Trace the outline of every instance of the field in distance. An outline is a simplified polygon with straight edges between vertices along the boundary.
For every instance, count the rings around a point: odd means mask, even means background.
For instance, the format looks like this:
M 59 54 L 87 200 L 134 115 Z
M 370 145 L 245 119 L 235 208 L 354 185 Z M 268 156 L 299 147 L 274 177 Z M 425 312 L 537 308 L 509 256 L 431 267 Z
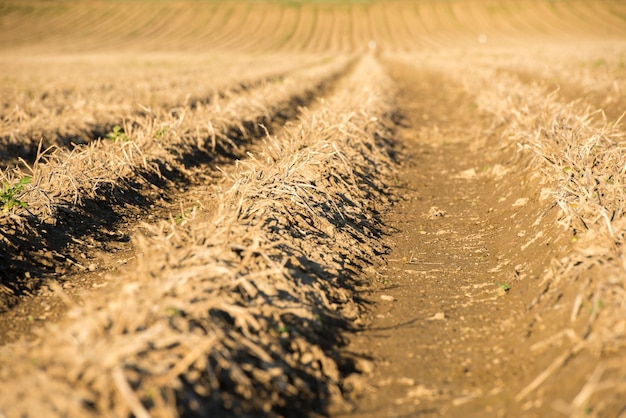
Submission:
M 587 40 L 619 38 L 624 35 L 625 5 L 619 1 L 490 1 L 482 0 L 460 1 L 436 1 L 332 2 L 281 2 L 145 1 L 86 1 L 64 0 L 52 2 L 39 0 L 18 1 L 8 0 L 0 4 L 0 49 L 39 52 L 115 51 L 122 49 L 132 52 L 151 51 L 202 51 L 213 50 L 259 54 L 278 51 L 302 53 L 347 52 L 365 48 L 371 40 L 387 51 L 404 51 L 418 48 L 463 47 L 481 42 L 497 45 L 548 38 L 552 41 L 574 40 L 584 36 Z

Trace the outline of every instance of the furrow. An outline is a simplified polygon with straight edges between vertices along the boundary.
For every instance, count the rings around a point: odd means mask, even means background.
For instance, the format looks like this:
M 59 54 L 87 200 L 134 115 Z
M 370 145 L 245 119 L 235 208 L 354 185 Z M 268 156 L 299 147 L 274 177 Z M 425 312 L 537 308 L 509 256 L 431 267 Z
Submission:
M 220 49 L 225 42 L 228 42 L 229 39 L 236 36 L 243 29 L 247 29 L 244 24 L 244 23 L 250 14 L 254 13 L 253 6 L 244 5 L 234 3 L 236 4 L 228 4 L 224 7 L 228 7 L 228 11 L 223 18 L 220 30 L 211 32 L 211 37 L 206 39 L 206 44 L 214 49 Z
M 102 230 L 109 230 L 124 219 L 117 213 L 127 206 L 134 216 L 156 201 L 167 200 L 171 190 L 183 187 L 184 183 L 193 181 L 192 169 L 198 165 L 229 163 L 243 156 L 254 139 L 263 137 L 274 127 L 298 116 L 298 106 L 306 106 L 347 72 L 352 62 L 352 58 L 340 58 L 323 65 L 292 73 L 280 81 L 268 83 L 225 100 L 206 106 L 198 104 L 196 108 L 147 116 L 127 124 L 108 141 L 100 141 L 69 151 L 58 149 L 51 154 L 40 157 L 28 168 L 9 170 L 2 173 L 2 184 L 15 185 L 20 179 L 33 178 L 18 198 L 27 208 L 15 207 L 3 214 L 1 244 L 3 304 L 10 305 L 19 299 L 20 294 L 33 292 L 50 273 L 60 275 L 73 266 L 82 264 L 67 252 L 69 247 L 81 248 L 85 242 L 102 239 Z M 36 277 L 25 277 L 23 273 L 31 271 Z
M 232 186 L 219 196 L 219 211 L 207 220 L 198 215 L 179 225 L 168 223 L 151 228 L 150 234 L 137 239 L 143 255 L 134 268 L 114 279 L 52 330 L 42 332 L 40 340 L 29 344 L 15 343 L 0 348 L 0 411 L 8 415 L 82 416 L 143 414 L 154 416 L 195 415 L 288 415 L 297 410 L 325 414 L 344 407 L 341 390 L 344 362 L 336 350 L 341 341 L 337 332 L 360 318 L 352 287 L 379 248 L 379 228 L 372 202 L 386 200 L 384 183 L 392 173 L 385 122 L 389 116 L 392 87 L 373 56 L 366 56 L 318 109 L 304 113 L 299 123 L 228 173 Z M 133 300 L 132 315 L 128 308 L 128 300 Z
M 533 226 L 518 233 L 522 242 L 513 239 L 507 257 L 511 257 L 511 265 L 517 264 L 517 286 L 532 290 L 526 301 L 525 314 L 513 318 L 518 323 L 524 324 L 523 340 L 516 342 L 520 357 L 532 358 L 536 365 L 528 370 L 522 379 L 506 389 L 504 397 L 539 409 L 544 398 L 543 385 L 552 385 L 550 398 L 570 399 L 595 384 L 587 379 L 593 372 L 608 367 L 615 373 L 623 375 L 626 370 L 615 363 L 626 348 L 624 329 L 618 325 L 626 313 L 623 302 L 624 289 L 623 240 L 626 235 L 626 193 L 621 175 L 624 171 L 626 133 L 614 122 L 608 121 L 582 101 L 565 102 L 538 83 L 523 83 L 519 78 L 470 61 L 461 68 L 449 58 L 430 63 L 419 61 L 457 80 L 475 97 L 477 108 L 492 119 L 497 132 L 494 156 L 499 164 L 487 169 L 506 186 L 507 173 L 519 172 L 523 174 L 522 184 L 508 187 L 524 187 L 529 198 L 511 203 L 516 222 Z M 559 408 L 569 414 L 594 407 L 599 416 L 612 415 L 623 406 L 623 402 L 600 404 L 590 394 L 573 402 L 564 404 Z M 529 249 L 537 248 L 550 258 L 542 261 L 526 259 Z M 602 394 L 609 399 L 624 399 L 623 387 L 616 387 Z M 558 350 L 537 350 L 553 339 L 563 342 Z M 582 312 L 582 304 L 595 304 L 602 299 L 602 309 Z M 555 389 L 565 377 L 569 380 L 560 390 Z M 519 406 L 511 405 L 508 410 L 515 411 Z M 549 373 L 545 371 L 546 363 L 550 365 Z M 591 50 L 589 54 L 592 58 L 597 51 Z
M 3 86 L 7 97 L 13 101 L 3 103 L 0 130 L 0 160 L 6 167 L 22 158 L 28 161 L 34 161 L 40 141 L 44 149 L 54 145 L 70 149 L 77 144 L 85 144 L 108 136 L 116 126 L 150 112 L 155 112 L 207 105 L 213 100 L 255 88 L 271 80 L 278 81 L 284 78 L 286 74 L 311 65 L 320 58 L 303 57 L 299 62 L 269 58 L 262 60 L 253 69 L 236 59 L 228 64 L 232 71 L 225 76 L 219 67 L 207 63 L 203 66 L 196 63 L 193 69 L 188 69 L 181 63 L 176 63 L 174 71 L 153 71 L 148 77 L 142 73 L 151 67 L 150 57 L 130 67 L 125 82 L 117 82 L 119 75 L 114 71 L 102 77 L 94 84 L 72 85 L 72 80 L 66 80 L 67 87 L 60 86 L 50 89 L 40 80 L 41 88 L 19 91 L 12 85 Z M 61 71 L 77 72 L 65 63 L 59 63 L 56 77 L 66 77 Z M 124 57 L 103 56 L 96 59 L 124 60 Z M 78 66 L 90 69 L 91 65 L 78 62 Z M 53 82 L 55 76 L 46 76 Z M 25 59 L 24 66 L 30 62 Z

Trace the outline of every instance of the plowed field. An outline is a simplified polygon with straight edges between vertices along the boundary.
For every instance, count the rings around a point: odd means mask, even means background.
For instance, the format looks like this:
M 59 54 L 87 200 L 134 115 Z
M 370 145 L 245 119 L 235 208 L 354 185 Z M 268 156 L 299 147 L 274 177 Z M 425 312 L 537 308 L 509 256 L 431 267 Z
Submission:
M 0 9 L 0 417 L 299 416 L 370 417 L 415 416 L 626 416 L 626 124 L 626 4 L 619 1 L 548 1 L 256 2 L 29 0 L 7 0 Z

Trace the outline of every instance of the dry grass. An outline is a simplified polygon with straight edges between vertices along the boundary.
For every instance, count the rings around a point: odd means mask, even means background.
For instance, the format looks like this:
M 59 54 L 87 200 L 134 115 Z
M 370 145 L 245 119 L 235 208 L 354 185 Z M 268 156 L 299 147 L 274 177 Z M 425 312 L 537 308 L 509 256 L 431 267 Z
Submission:
M 615 123 L 608 123 L 599 112 L 592 112 L 576 104 L 563 104 L 549 97 L 546 103 L 536 103 L 544 109 L 531 118 L 529 113 L 524 115 L 512 126 L 511 139 L 528 146 L 539 156 L 547 177 L 558 182 L 552 193 L 561 210 L 559 224 L 573 235 L 572 240 L 576 242 L 572 252 L 554 264 L 542 280 L 549 285 L 547 294 L 539 300 L 540 310 L 551 310 L 566 289 L 577 288 L 577 295 L 570 309 L 570 322 L 577 325 L 577 336 L 572 342 L 574 353 L 584 348 L 599 360 L 598 367 L 603 369 L 607 363 L 601 360 L 625 349 L 626 327 L 626 266 L 623 262 L 624 256 L 623 238 L 626 231 L 626 223 L 624 218 L 626 190 L 623 180 L 625 172 L 626 142 L 624 132 L 617 129 Z M 600 398 L 612 397 L 626 396 L 626 386 L 612 382 L 608 387 L 601 377 L 595 377 L 586 383 L 568 411 L 570 415 L 593 410 L 593 416 L 602 416 L 605 405 L 592 398 L 592 393 L 598 389 Z M 623 376 L 626 372 L 626 366 L 622 365 L 617 372 Z M 533 126 L 530 132 L 522 130 L 522 126 Z M 523 122 L 524 116 L 532 121 Z
M 268 82 L 256 88 L 204 105 L 197 104 L 193 109 L 173 109 L 151 112 L 146 116 L 126 120 L 118 134 L 104 140 L 71 150 L 59 149 L 41 154 L 32 165 L 25 163 L 13 169 L 0 173 L 0 179 L 21 178 L 29 174 L 33 179 L 22 198 L 28 205 L 28 210 L 13 212 L 11 217 L 35 215 L 41 222 L 55 224 L 59 209 L 71 210 L 87 199 L 108 198 L 112 187 L 124 188 L 123 184 L 135 179 L 138 174 L 164 176 L 171 170 L 185 171 L 185 160 L 199 153 L 212 154 L 220 152 L 243 154 L 240 148 L 249 136 L 263 131 L 258 125 L 268 124 L 281 113 L 294 112 L 293 105 L 298 102 L 304 103 L 311 94 L 345 70 L 348 60 L 339 59 L 334 61 L 299 72 L 295 71 L 276 83 Z
M 111 282 L 101 298 L 90 299 L 71 311 L 67 320 L 42 332 L 42 339 L 32 343 L 16 343 L 1 348 L 3 388 L 0 392 L 1 411 L 9 415 L 35 414 L 50 416 L 132 415 L 173 416 L 182 412 L 205 415 L 224 413 L 289 414 L 285 407 L 324 412 L 330 407 L 341 407 L 341 376 L 334 348 L 341 343 L 336 326 L 351 326 L 360 315 L 351 290 L 359 270 L 380 248 L 377 238 L 380 229 L 370 202 L 386 200 L 381 180 L 390 176 L 390 162 L 382 142 L 392 88 L 373 57 L 365 57 L 339 90 L 315 111 L 307 112 L 284 138 L 268 139 L 263 151 L 245 161 L 231 175 L 232 187 L 221 196 L 219 212 L 207 223 L 191 219 L 180 225 L 164 223 L 137 241 L 143 255 L 136 268 Z

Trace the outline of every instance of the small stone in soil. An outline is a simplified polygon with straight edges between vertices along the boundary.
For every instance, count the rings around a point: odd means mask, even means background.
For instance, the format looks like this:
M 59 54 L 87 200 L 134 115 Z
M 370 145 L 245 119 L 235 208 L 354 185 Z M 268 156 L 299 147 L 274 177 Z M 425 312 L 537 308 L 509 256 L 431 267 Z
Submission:
M 439 312 L 430 317 L 426 319 L 431 320 L 443 320 L 447 318 L 443 312 Z

